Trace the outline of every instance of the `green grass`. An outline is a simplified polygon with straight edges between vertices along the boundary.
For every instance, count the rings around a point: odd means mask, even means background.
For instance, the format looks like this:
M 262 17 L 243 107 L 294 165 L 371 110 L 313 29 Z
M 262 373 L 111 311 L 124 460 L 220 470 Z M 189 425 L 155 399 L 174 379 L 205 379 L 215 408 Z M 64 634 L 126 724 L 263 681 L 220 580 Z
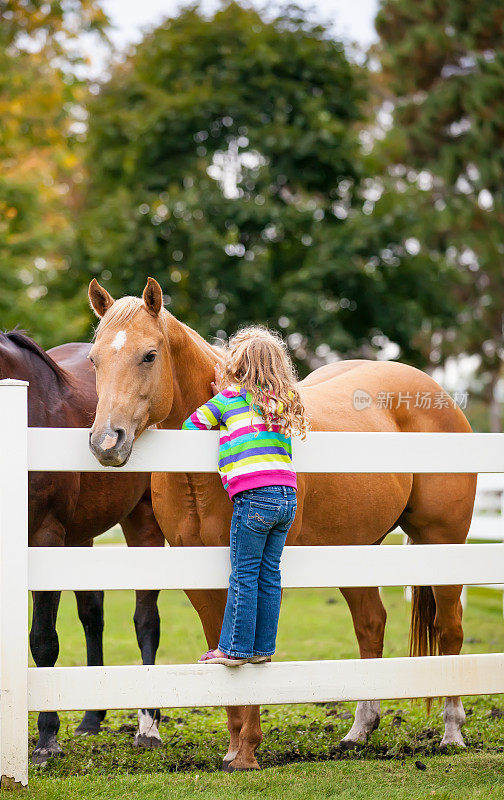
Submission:
M 316 798 L 337 798 L 341 800 L 443 800 L 501 800 L 504 795 L 504 773 L 501 755 L 468 754 L 437 756 L 428 759 L 425 771 L 416 767 L 416 758 L 407 758 L 400 761 L 371 762 L 350 760 L 320 764 L 300 764 L 252 773 L 225 775 L 221 773 L 199 773 L 146 775 L 140 774 L 117 775 L 112 781 L 94 776 L 61 779 L 42 778 L 32 782 L 28 791 L 22 793 L 25 800 L 125 800 L 194 800 L 201 797 L 234 800 L 286 800 L 312 800 Z

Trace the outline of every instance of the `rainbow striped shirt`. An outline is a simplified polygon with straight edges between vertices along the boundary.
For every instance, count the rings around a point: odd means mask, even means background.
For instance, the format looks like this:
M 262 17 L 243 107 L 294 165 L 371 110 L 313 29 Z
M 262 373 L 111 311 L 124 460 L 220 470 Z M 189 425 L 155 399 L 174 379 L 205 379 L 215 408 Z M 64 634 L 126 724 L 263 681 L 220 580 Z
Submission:
M 195 411 L 182 425 L 183 429 L 202 430 L 220 426 L 219 469 L 224 487 L 232 497 L 239 492 L 264 486 L 281 485 L 297 488 L 296 474 L 292 466 L 292 451 L 291 438 L 282 433 L 278 424 L 272 424 L 272 430 L 268 431 L 261 414 L 253 405 L 251 395 L 239 386 L 229 386 Z

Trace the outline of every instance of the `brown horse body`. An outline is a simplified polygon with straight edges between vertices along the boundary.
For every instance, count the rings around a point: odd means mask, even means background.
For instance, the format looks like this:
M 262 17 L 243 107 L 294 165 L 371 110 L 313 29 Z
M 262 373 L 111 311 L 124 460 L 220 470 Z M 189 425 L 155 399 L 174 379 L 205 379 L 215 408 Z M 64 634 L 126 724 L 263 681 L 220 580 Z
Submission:
M 108 476 L 98 473 L 50 473 L 42 472 L 29 475 L 29 545 L 39 547 L 92 546 L 94 538 L 119 522 L 129 546 L 163 546 L 164 540 L 153 514 L 150 496 L 150 476 L 143 473 Z M 53 349 L 48 356 L 37 344 L 20 332 L 16 331 L 0 335 L 0 378 L 11 377 L 29 381 L 28 400 L 28 424 L 33 427 L 91 427 L 97 402 L 94 372 L 87 357 L 91 346 L 87 344 L 67 344 Z M 56 621 L 60 592 L 34 592 L 33 615 L 30 639 L 32 653 L 36 666 L 54 666 L 59 650 Z M 78 613 L 85 632 L 88 665 L 103 665 L 103 592 L 76 592 Z M 135 619 L 138 640 L 144 663 L 153 663 L 159 640 L 158 592 L 137 592 Z M 54 711 L 39 714 L 39 739 L 32 758 L 39 764 L 62 751 L 56 739 L 60 721 Z M 139 715 L 140 729 L 135 743 L 148 746 L 159 743 L 157 728 L 159 714 L 142 710 Z M 77 730 L 80 734 L 98 733 L 105 711 L 87 711 Z
M 95 360 L 99 401 L 90 446 L 101 463 L 120 466 L 129 456 L 134 441 L 149 424 L 176 430 L 195 408 L 210 398 L 215 363 L 221 359 L 218 351 L 162 308 L 159 285 L 150 278 L 142 300 L 127 297 L 116 302 L 94 282 L 90 288 L 91 303 L 102 319 L 91 354 Z M 378 544 L 398 523 L 415 543 L 464 543 L 470 524 L 476 484 L 475 475 L 457 474 L 299 474 L 298 513 L 286 543 L 290 545 L 315 545 Z M 371 431 L 470 432 L 470 427 L 462 412 L 430 377 L 416 369 L 393 362 L 348 361 L 322 367 L 299 384 L 314 431 Z M 153 474 L 152 496 L 155 515 L 171 546 L 228 545 L 232 505 L 217 474 Z M 433 587 L 435 602 L 425 593 L 415 593 L 413 647 L 417 654 L 425 653 L 427 633 L 434 633 L 441 654 L 459 654 L 462 642 L 460 587 Z M 377 588 L 342 589 L 351 612 L 362 659 L 381 657 L 386 614 Z M 229 749 L 224 761 L 226 769 L 258 768 L 255 751 L 262 738 L 258 707 L 228 709 Z M 201 618 L 209 648 L 217 646 L 226 598 L 225 591 L 192 591 L 187 594 Z M 358 703 L 354 724 L 342 743 L 349 747 L 366 739 L 379 723 L 379 702 L 366 701 Z M 463 744 L 460 728 L 465 718 L 460 698 L 447 698 L 445 705 L 445 733 L 442 744 Z M 374 397 L 385 391 L 411 397 L 413 402 L 393 408 L 373 406 L 356 411 L 353 400 L 355 390 L 364 390 Z M 416 393 L 445 398 L 438 408 L 414 407 Z

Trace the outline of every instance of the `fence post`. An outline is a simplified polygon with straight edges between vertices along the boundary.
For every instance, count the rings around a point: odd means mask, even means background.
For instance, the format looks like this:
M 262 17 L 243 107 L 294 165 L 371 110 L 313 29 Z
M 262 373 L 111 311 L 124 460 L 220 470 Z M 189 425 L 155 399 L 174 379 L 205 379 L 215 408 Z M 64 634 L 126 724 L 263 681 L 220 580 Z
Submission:
M 28 699 L 27 695 L 28 643 L 28 593 L 27 589 L 28 541 L 28 481 L 27 458 L 27 382 L 9 379 L 0 381 L 0 777 L 0 788 L 7 789 L 28 784 Z

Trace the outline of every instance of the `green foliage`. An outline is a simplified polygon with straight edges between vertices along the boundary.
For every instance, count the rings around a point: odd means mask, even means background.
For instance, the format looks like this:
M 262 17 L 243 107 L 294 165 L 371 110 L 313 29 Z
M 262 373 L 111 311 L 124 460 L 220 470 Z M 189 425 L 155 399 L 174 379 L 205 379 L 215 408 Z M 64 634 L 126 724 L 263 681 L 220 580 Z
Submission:
M 231 1 L 209 18 L 196 6 L 185 9 L 149 34 L 125 62 L 117 65 L 98 96 L 89 99 L 88 182 L 77 247 L 69 277 L 69 291 L 96 275 L 113 294 L 140 294 L 149 274 L 161 281 L 169 310 L 208 337 L 228 335 L 241 324 L 260 321 L 284 329 L 302 371 L 338 353 L 373 355 L 389 337 L 399 344 L 403 355 L 418 363 L 423 359 L 414 339 L 427 315 L 433 325 L 451 313 L 445 294 L 434 291 L 432 276 L 401 245 L 411 219 L 411 209 L 403 209 L 403 198 L 384 198 L 372 218 L 362 213 L 360 187 L 368 169 L 358 140 L 368 88 L 365 69 L 349 63 L 342 46 L 323 26 L 310 24 L 306 13 L 292 6 L 272 19 Z
M 360 71 L 350 66 L 339 43 L 331 39 L 322 27 L 312 26 L 298 9 L 267 22 L 255 11 L 230 2 L 208 20 L 196 6 L 185 10 L 146 37 L 126 64 L 118 66 L 98 97 L 90 101 L 89 155 L 90 179 L 81 233 L 82 251 L 77 260 L 80 270 L 106 278 L 113 293 L 141 293 L 148 274 L 154 274 L 163 285 L 170 310 L 207 336 L 231 331 L 243 323 L 262 320 L 277 326 L 281 316 L 288 331 L 308 333 L 313 348 L 333 334 L 333 346 L 344 336 L 344 325 L 318 304 L 323 288 L 312 271 L 313 245 L 329 225 L 336 235 L 341 223 L 331 212 L 341 184 L 353 185 L 361 168 L 355 127 L 364 91 Z M 312 321 L 306 319 L 306 295 L 309 290 Z M 302 281 L 300 293 L 292 280 L 294 275 Z M 334 269 L 325 262 L 325 274 Z
M 431 226 L 424 219 L 422 243 L 434 259 L 445 258 L 464 279 L 451 289 L 460 310 L 456 322 L 434 347 L 433 361 L 453 352 L 478 353 L 482 360 L 482 379 L 487 381 L 490 399 L 504 358 L 503 319 L 503 299 L 504 283 L 502 229 L 504 206 L 504 121 L 502 105 L 502 87 L 504 83 L 504 9 L 501 0 L 467 1 L 449 0 L 441 4 L 435 0 L 383 0 L 376 22 L 381 41 L 379 51 L 385 79 L 395 96 L 395 127 L 384 147 L 385 161 L 406 164 L 412 171 L 412 181 L 416 181 L 420 172 L 433 178 L 427 197 L 419 207 L 419 214 L 430 213 Z M 443 212 L 432 215 L 431 208 Z
M 93 0 L 53 2 L 11 0 L 0 4 L 0 279 L 2 286 L 0 297 L 0 326 L 7 329 L 20 323 L 47 345 L 81 334 L 87 323 L 87 315 L 73 303 L 62 305 L 51 290 L 59 273 L 69 266 L 66 259 L 72 237 L 72 219 L 78 183 L 84 178 L 77 154 L 75 127 L 84 84 L 76 78 L 75 69 L 81 62 L 75 40 L 79 34 L 102 29 L 107 19 Z
M 392 44 L 383 55 L 386 76 L 402 94 L 397 113 L 400 123 L 365 156 L 360 138 L 370 126 L 370 81 L 374 97 L 383 90 L 383 79 L 350 62 L 330 29 L 311 23 L 307 13 L 293 6 L 269 16 L 235 2 L 225 2 L 210 18 L 196 5 L 183 9 L 147 36 L 127 58 L 110 65 L 110 75 L 96 96 L 75 76 L 79 58 L 78 37 L 83 31 L 102 31 L 107 21 L 96 0 L 53 2 L 11 0 L 0 7 L 0 52 L 0 232 L 1 326 L 24 325 L 46 345 L 90 334 L 90 319 L 85 294 L 90 277 L 97 276 L 116 295 L 140 293 L 150 273 L 162 283 L 168 308 L 207 337 L 227 335 L 243 323 L 264 322 L 284 330 L 302 372 L 341 354 L 374 357 L 390 340 L 398 344 L 398 356 L 423 367 L 433 353 L 431 336 L 445 329 L 445 340 L 460 349 L 466 342 L 453 335 L 456 306 L 471 296 L 474 281 L 460 265 L 462 251 L 447 247 L 455 219 L 470 248 L 479 244 L 481 224 L 494 257 L 500 252 L 499 228 L 488 229 L 489 214 L 457 195 L 457 208 L 445 199 L 448 171 L 457 160 L 442 154 L 439 185 L 446 211 L 436 214 L 430 194 L 390 172 L 389 165 L 409 163 L 419 169 L 431 150 L 434 161 L 445 149 L 433 146 L 432 134 L 448 101 L 442 92 L 431 110 L 429 103 L 443 79 L 431 84 L 428 94 L 409 102 L 416 77 L 426 87 L 440 56 L 432 57 L 432 66 L 408 69 L 405 46 L 420 55 L 442 47 L 435 5 L 428 15 L 397 16 L 406 2 L 383 6 L 378 26 Z M 467 91 L 457 93 L 455 107 L 463 102 L 499 140 L 494 121 L 483 111 L 498 83 L 499 60 L 482 58 L 488 74 L 483 103 Z M 494 307 L 485 296 L 471 320 L 484 332 Z M 487 185 L 498 161 L 481 152 Z M 417 31 L 430 21 L 437 26 L 432 40 Z M 82 164 L 80 141 L 86 138 L 86 163 Z M 471 326 L 464 325 L 464 337 L 476 339 Z M 470 33 L 484 44 L 483 31 Z M 396 35 L 399 21 L 406 35 Z M 421 120 L 414 115 L 425 106 Z
M 249 139 L 248 149 L 258 149 L 269 164 L 264 179 L 278 190 L 287 182 L 293 192 L 314 191 L 328 193 L 338 182 L 338 176 L 355 176 L 356 144 L 352 123 L 361 116 L 358 106 L 363 91 L 357 84 L 357 72 L 348 63 L 341 44 L 328 37 L 323 26 L 311 26 L 299 9 L 300 19 L 287 11 L 269 23 L 253 10 L 230 2 L 208 20 L 197 7 L 189 7 L 147 36 L 129 62 L 117 70 L 91 109 L 93 119 L 90 129 L 91 160 L 98 158 L 101 166 L 99 184 L 114 192 L 118 181 L 133 188 L 142 185 L 148 191 L 160 191 L 173 182 L 179 184 L 197 167 L 203 168 L 217 151 L 227 149 L 229 141 L 242 135 Z M 198 165 L 195 142 L 206 142 Z

